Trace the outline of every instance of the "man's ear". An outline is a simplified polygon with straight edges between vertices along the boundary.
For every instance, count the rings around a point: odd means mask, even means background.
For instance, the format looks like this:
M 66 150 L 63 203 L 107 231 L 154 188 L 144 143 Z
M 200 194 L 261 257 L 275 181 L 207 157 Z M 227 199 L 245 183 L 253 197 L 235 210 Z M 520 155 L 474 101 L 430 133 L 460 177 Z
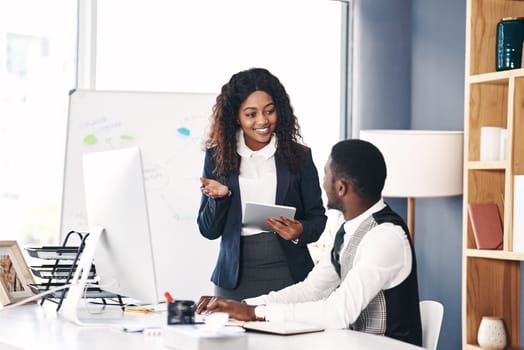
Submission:
M 341 179 L 336 180 L 336 188 L 337 194 L 340 198 L 341 197 L 345 196 L 350 189 L 351 184 L 346 180 L 343 178 L 339 178 Z

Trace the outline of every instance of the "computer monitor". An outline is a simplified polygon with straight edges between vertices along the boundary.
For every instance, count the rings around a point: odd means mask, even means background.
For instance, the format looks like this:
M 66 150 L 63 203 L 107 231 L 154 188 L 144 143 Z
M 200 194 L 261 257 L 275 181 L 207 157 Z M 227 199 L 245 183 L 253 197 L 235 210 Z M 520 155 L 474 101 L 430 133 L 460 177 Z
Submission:
M 101 289 L 146 303 L 158 303 L 159 297 L 157 286 L 151 238 L 146 195 L 140 149 L 136 147 L 116 150 L 88 153 L 83 156 L 83 171 L 87 216 L 90 232 L 74 277 L 61 310 L 63 317 L 80 324 L 77 314 L 78 305 L 87 281 L 87 273 L 93 260 Z

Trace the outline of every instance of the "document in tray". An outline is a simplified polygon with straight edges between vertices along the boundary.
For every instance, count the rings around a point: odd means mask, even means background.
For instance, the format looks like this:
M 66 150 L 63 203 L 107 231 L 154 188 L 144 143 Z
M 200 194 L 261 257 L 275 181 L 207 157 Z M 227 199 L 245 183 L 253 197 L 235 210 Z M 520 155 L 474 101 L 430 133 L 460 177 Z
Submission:
M 245 226 L 253 227 L 258 228 L 265 230 L 271 231 L 271 227 L 266 224 L 266 219 L 271 217 L 279 219 L 282 216 L 286 217 L 290 219 L 294 219 L 296 208 L 288 206 L 277 205 L 267 204 L 252 202 L 245 202 L 245 210 L 243 224 Z
M 269 333 L 283 335 L 289 335 L 307 333 L 317 332 L 324 331 L 324 328 L 306 323 L 289 321 L 283 322 L 252 321 L 243 323 L 243 329 Z

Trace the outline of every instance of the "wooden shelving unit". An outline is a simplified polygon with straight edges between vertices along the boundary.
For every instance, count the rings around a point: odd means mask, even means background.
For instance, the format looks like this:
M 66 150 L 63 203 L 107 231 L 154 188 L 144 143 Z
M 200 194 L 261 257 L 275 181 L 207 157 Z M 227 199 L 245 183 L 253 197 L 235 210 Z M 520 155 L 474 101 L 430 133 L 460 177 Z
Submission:
M 508 349 L 524 349 L 520 341 L 520 316 L 521 310 L 520 265 L 524 258 L 524 252 L 512 252 L 513 192 L 513 176 L 524 174 L 524 69 L 495 72 L 496 25 L 504 17 L 524 17 L 524 0 L 468 0 L 467 5 L 465 103 L 464 193 L 463 226 L 462 315 L 462 349 L 481 349 L 477 343 L 477 333 L 482 316 L 498 316 L 504 319 L 508 336 Z M 467 203 L 496 203 L 503 222 L 503 250 L 477 250 L 467 212 Z M 486 162 L 480 161 L 480 130 L 481 126 L 496 126 L 508 128 L 508 143 L 506 160 Z

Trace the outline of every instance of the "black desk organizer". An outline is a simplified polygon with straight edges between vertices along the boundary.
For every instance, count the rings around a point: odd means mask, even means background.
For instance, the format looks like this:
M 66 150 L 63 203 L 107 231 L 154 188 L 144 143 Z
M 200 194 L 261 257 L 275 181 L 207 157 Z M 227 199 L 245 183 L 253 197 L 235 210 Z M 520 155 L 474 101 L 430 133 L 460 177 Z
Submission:
M 79 260 L 89 234 L 75 231 L 70 231 L 66 236 L 61 246 L 46 246 L 35 248 L 25 248 L 29 255 L 35 258 L 47 260 L 54 260 L 54 263 L 44 264 L 37 266 L 30 266 L 33 275 L 43 280 L 45 282 L 29 285 L 34 294 L 38 294 L 50 290 L 50 289 L 70 283 L 74 275 Z M 124 310 L 124 306 L 121 296 L 113 293 L 107 292 L 95 287 L 89 287 L 84 294 L 84 298 L 101 298 L 103 304 L 108 305 L 106 299 L 117 298 L 119 306 Z M 56 304 L 58 312 L 66 295 L 68 288 L 44 296 L 41 300 L 41 305 L 47 300 Z M 96 269 L 93 263 L 88 276 L 88 283 L 95 284 Z M 67 245 L 72 235 L 77 235 L 81 243 L 77 246 Z

